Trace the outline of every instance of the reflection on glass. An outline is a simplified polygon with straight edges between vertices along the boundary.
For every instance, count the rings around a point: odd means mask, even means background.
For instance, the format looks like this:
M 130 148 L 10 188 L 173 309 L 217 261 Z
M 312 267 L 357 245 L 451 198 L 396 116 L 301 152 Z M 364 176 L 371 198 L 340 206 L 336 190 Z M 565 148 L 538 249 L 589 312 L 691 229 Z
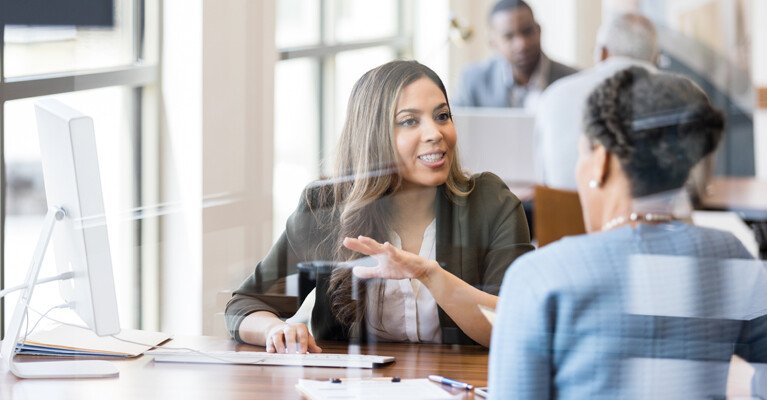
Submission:
M 319 25 L 321 16 L 319 5 L 320 1 L 316 0 L 281 0 L 276 2 L 276 47 L 281 48 L 314 45 L 319 43 L 320 38 L 320 30 Z
M 115 27 L 38 26 L 5 26 L 5 37 L 4 72 L 6 77 L 11 77 L 104 68 L 131 64 L 133 60 L 134 14 L 134 0 L 115 0 Z M 155 1 L 150 1 L 150 6 L 154 5 Z
M 305 185 L 319 177 L 319 141 L 318 86 L 318 65 L 314 59 L 297 59 L 278 62 L 275 67 L 275 95 L 274 146 L 275 150 L 273 194 L 274 221 L 273 230 L 275 239 L 284 229 L 287 218 L 294 209 Z
M 335 41 L 340 42 L 349 42 L 388 37 L 394 36 L 397 32 L 398 14 L 398 1 L 342 0 L 334 0 L 335 30 Z
M 127 211 L 133 207 L 136 182 L 133 166 L 134 151 L 131 146 L 130 123 L 130 103 L 131 88 L 113 87 L 109 88 L 58 95 L 56 99 L 93 118 L 105 206 L 121 323 L 125 327 L 131 327 L 137 312 L 135 308 L 135 262 L 134 221 L 128 218 Z M 7 181 L 7 200 L 5 234 L 5 280 L 7 288 L 22 283 L 42 227 L 43 218 L 47 210 L 40 157 L 34 106 L 39 97 L 5 102 L 5 150 Z M 35 291 L 31 305 L 41 312 L 61 303 L 56 287 L 42 287 Z M 52 276 L 57 273 L 53 255 L 53 246 L 49 246 L 41 272 L 40 277 Z M 8 304 L 15 304 L 15 295 Z M 56 310 L 63 313 L 69 310 Z

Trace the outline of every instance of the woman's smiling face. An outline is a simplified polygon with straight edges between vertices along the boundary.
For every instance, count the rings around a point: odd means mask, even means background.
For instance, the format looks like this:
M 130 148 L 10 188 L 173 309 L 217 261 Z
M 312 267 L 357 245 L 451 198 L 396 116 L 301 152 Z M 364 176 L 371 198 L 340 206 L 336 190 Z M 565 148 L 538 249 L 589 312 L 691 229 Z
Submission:
M 445 96 L 438 86 L 426 76 L 405 87 L 400 94 L 395 110 L 394 123 L 394 131 L 396 147 L 399 159 L 403 188 L 414 187 L 436 187 L 446 182 L 452 164 L 457 137 Z

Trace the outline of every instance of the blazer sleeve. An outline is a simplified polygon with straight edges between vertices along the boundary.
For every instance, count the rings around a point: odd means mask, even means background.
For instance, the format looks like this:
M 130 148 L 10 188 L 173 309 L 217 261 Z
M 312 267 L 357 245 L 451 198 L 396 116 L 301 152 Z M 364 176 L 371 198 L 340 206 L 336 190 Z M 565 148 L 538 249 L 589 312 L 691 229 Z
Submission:
M 495 295 L 499 293 L 500 287 L 507 269 L 520 256 L 535 249 L 531 243 L 530 233 L 521 201 L 512 193 L 501 179 L 492 173 L 484 173 L 479 176 L 477 188 L 480 192 L 481 204 L 473 207 L 481 207 L 483 223 L 487 228 L 483 228 L 486 236 L 486 249 L 483 262 L 484 270 L 481 277 L 482 290 Z M 484 232 L 475 232 L 481 236 Z
M 307 192 L 305 190 L 298 207 L 288 219 L 285 230 L 263 260 L 257 264 L 252 274 L 248 276 L 236 291 L 226 305 L 225 320 L 227 329 L 233 338 L 241 342 L 239 335 L 239 326 L 246 316 L 257 311 L 268 311 L 282 318 L 289 318 L 294 311 L 297 305 L 292 302 L 288 305 L 284 296 L 285 280 L 288 275 L 296 273 L 296 264 L 309 259 L 312 253 L 311 249 L 317 245 L 318 230 L 314 217 L 307 202 Z

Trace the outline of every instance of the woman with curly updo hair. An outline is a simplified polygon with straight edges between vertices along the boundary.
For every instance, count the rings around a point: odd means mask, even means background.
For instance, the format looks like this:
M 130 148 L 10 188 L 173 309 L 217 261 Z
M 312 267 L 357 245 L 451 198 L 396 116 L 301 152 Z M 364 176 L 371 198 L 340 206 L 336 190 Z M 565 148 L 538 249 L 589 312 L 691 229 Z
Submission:
M 456 147 L 457 138 L 444 85 L 434 71 L 414 61 L 393 61 L 365 73 L 353 87 L 337 152 L 334 178 L 308 185 L 278 242 L 231 298 L 226 309 L 227 328 L 236 340 L 266 347 L 268 352 L 320 352 L 315 340 L 364 341 L 368 340 L 458 344 L 489 344 L 491 327 L 477 305 L 494 308 L 503 275 L 511 263 L 520 255 L 533 249 L 521 203 L 498 177 L 489 173 L 469 175 L 462 170 Z M 297 314 L 285 322 L 292 312 L 274 293 L 287 276 L 295 273 L 298 262 L 332 260 L 338 266 L 327 280 L 318 279 L 316 287 L 303 302 Z M 368 261 L 357 260 L 371 255 L 377 266 L 361 266 Z
M 696 387 L 679 387 L 695 369 L 686 365 L 663 371 L 652 362 L 659 359 L 720 360 L 727 362 L 735 351 L 744 356 L 765 357 L 765 352 L 750 346 L 760 334 L 763 343 L 767 335 L 757 329 L 747 329 L 747 321 L 700 318 L 711 313 L 727 294 L 725 281 L 703 273 L 702 263 L 722 263 L 724 259 L 750 259 L 750 254 L 732 233 L 690 225 L 679 200 L 687 194 L 682 188 L 692 168 L 718 147 L 724 126 L 723 114 L 713 107 L 702 90 L 685 77 L 634 67 L 620 71 L 599 85 L 588 98 L 575 173 L 587 234 L 563 239 L 518 259 L 506 273 L 500 295 L 491 345 L 489 381 L 492 399 L 701 398 L 723 396 L 724 391 L 700 397 L 693 391 L 722 383 L 721 376 L 694 376 Z M 677 280 L 681 271 L 689 271 L 690 279 Z M 676 390 L 677 395 L 661 395 L 666 390 Z M 740 336 L 746 331 L 757 336 Z

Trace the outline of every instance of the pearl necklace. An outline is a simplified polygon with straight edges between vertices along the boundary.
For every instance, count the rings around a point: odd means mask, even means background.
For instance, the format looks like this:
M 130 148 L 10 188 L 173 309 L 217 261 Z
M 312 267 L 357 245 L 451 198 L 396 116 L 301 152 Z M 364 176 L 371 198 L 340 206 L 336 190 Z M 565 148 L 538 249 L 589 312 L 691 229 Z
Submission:
M 665 214 L 654 214 L 652 213 L 640 214 L 633 212 L 628 217 L 622 216 L 614 218 L 603 225 L 601 231 L 606 231 L 628 222 L 644 221 L 651 222 L 668 222 L 674 220 L 673 216 Z

